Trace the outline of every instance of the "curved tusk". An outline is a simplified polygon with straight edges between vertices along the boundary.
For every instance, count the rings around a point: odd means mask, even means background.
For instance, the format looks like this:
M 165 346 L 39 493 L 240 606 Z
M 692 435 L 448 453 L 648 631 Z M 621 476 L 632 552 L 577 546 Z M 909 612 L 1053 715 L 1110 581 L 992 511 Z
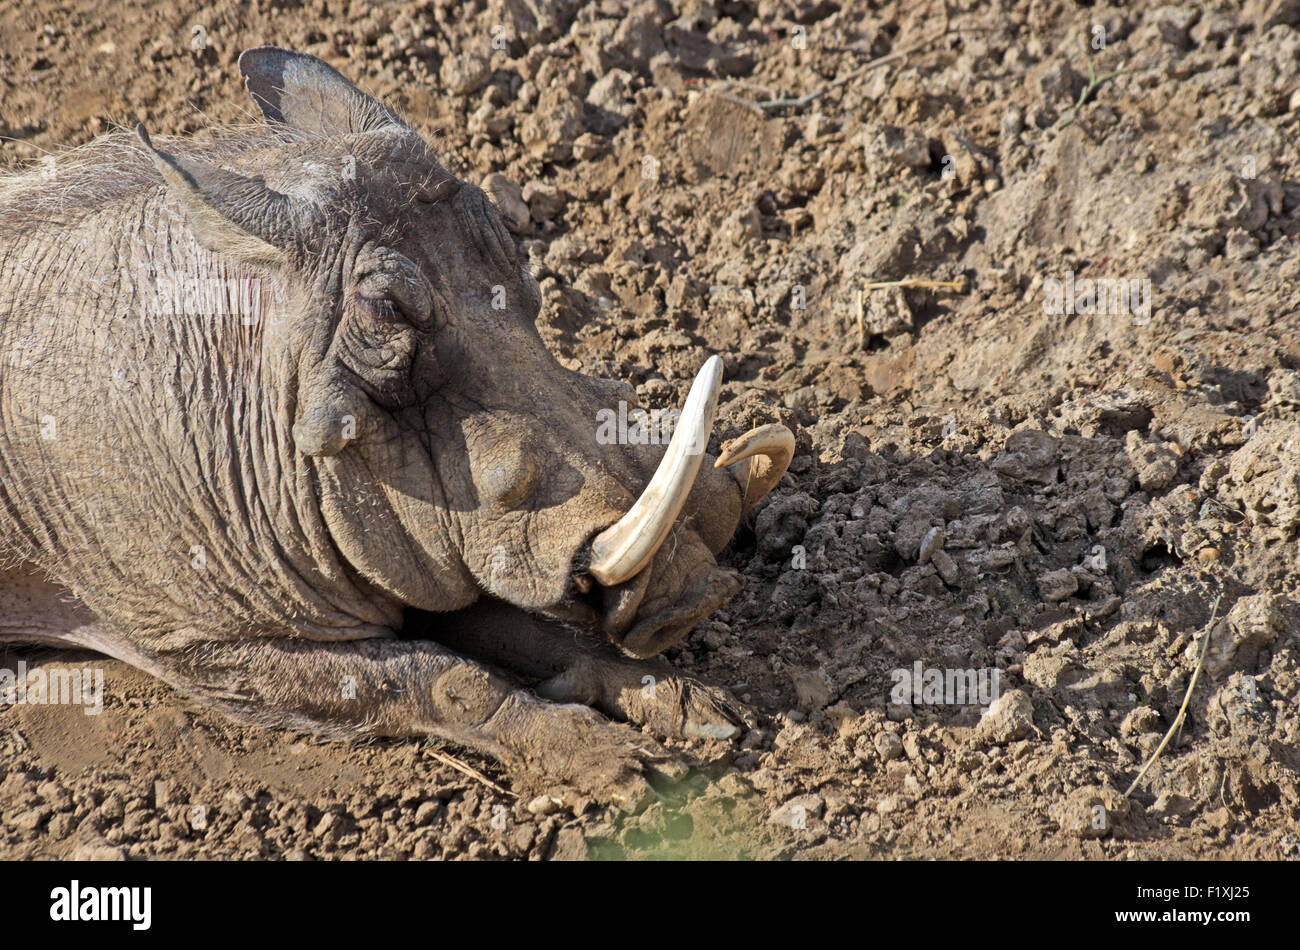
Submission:
M 772 490 L 784 475 L 793 457 L 795 445 L 794 434 L 782 424 L 768 424 L 754 429 L 724 444 L 714 467 L 734 466 L 746 460 L 751 460 L 747 467 L 730 469 L 741 483 L 744 494 L 743 507 L 746 511 Z
M 694 381 L 668 447 L 653 477 L 635 504 L 617 523 L 596 536 L 592 543 L 590 573 L 604 586 L 614 586 L 636 575 L 649 563 L 664 541 L 692 489 L 712 428 L 714 414 L 721 384 L 723 364 L 716 354 L 707 360 Z

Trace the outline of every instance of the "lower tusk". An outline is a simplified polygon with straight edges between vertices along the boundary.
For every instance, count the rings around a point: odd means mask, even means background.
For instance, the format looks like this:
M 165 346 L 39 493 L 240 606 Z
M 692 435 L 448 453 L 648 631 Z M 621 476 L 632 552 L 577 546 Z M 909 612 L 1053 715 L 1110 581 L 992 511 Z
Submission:
M 613 586 L 629 579 L 645 568 L 663 543 L 693 487 L 712 428 L 723 371 L 722 361 L 715 355 L 707 360 L 695 379 L 667 450 L 648 486 L 634 505 L 618 522 L 598 535 L 592 542 L 590 572 L 603 586 Z
M 731 469 L 741 483 L 744 493 L 743 508 L 747 510 L 769 493 L 779 482 L 792 460 L 795 444 L 794 434 L 782 424 L 769 424 L 751 430 L 743 435 L 724 444 L 714 468 L 737 466 Z M 738 466 L 746 460 L 750 460 L 748 466 Z

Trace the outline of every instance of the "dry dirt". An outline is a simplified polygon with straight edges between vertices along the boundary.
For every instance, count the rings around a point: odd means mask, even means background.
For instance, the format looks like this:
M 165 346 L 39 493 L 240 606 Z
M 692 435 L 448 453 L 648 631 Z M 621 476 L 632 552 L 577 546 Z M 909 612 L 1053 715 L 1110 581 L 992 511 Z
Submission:
M 728 361 L 718 434 L 773 420 L 796 428 L 799 451 L 789 475 L 726 555 L 748 586 L 669 657 L 682 669 L 732 689 L 759 712 L 759 725 L 734 746 L 691 747 L 703 770 L 636 816 L 578 801 L 522 800 L 460 772 L 414 741 L 351 747 L 237 725 L 189 707 L 163 686 L 118 663 L 33 650 L 3 656 L 8 667 L 90 663 L 106 669 L 104 713 L 40 705 L 0 706 L 0 855 L 8 857 L 522 858 L 617 857 L 1101 857 L 1300 858 L 1300 344 L 1296 344 L 1300 217 L 1300 4 L 1212 2 L 1201 6 L 935 3 L 502 0 L 271 0 L 199 3 L 0 2 L 0 164 L 14 169 L 138 119 L 163 134 L 252 119 L 234 64 L 241 49 L 269 42 L 315 53 L 396 106 L 471 180 L 494 174 L 545 294 L 541 332 L 566 364 L 631 381 L 649 406 L 679 405 L 692 372 L 713 351 Z M 1001 696 L 990 712 L 922 692 L 895 704 L 893 670 L 998 670 Z M 1044 312 L 1056 285 L 1088 279 L 1148 280 L 1150 309 L 1125 312 Z M 1205 644 L 1208 648 L 1184 725 L 1130 798 L 1124 792 L 1173 722 Z M 862 289 L 869 280 L 959 281 L 954 288 Z M 499 783 L 494 764 L 444 748 Z

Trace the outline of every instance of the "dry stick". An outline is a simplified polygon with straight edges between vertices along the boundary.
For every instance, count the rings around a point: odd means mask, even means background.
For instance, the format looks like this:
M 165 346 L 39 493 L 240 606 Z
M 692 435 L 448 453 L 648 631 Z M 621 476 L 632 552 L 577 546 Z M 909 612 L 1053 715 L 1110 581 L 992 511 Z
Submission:
M 965 286 L 965 280 L 943 281 L 928 280 L 908 278 L 894 281 L 870 282 L 864 285 L 864 290 L 872 290 L 896 287 L 905 288 L 948 289 L 961 292 Z
M 743 107 L 766 119 L 767 115 L 760 106 L 749 100 L 727 93 L 723 92 L 718 94 L 721 99 Z
M 1208 649 L 1209 642 L 1212 636 L 1214 622 L 1222 596 L 1221 592 L 1214 604 L 1197 663 L 1178 714 L 1162 740 L 1125 793 L 1126 798 L 1130 796 L 1163 751 L 1176 731 L 1181 728 L 1194 689 L 1199 677 Z
M 957 29 L 946 29 L 905 49 L 881 56 L 871 61 L 820 89 L 796 98 L 782 98 L 763 101 L 752 105 L 761 110 L 773 109 L 785 107 L 802 108 L 832 89 L 837 88 L 872 70 L 899 60 L 951 34 L 961 31 Z
M 513 793 L 494 782 L 477 770 L 466 764 L 450 756 L 431 748 L 426 748 L 425 752 L 438 761 L 478 781 L 497 792 L 503 795 L 514 797 Z
M 864 302 L 866 292 L 877 289 L 898 288 L 948 289 L 959 292 L 965 289 L 965 283 L 964 279 L 952 281 L 939 281 L 907 278 L 902 280 L 871 282 L 864 285 L 864 289 L 859 291 L 857 299 L 856 320 L 860 338 L 865 341 L 866 337 L 864 318 L 865 307 Z

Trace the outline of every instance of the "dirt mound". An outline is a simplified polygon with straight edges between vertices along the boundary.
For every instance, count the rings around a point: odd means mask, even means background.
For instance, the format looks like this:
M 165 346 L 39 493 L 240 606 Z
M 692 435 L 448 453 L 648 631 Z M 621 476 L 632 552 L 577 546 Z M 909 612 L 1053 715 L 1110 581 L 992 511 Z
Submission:
M 1298 349 L 1300 21 L 1291 4 L 1078 6 L 1052 1 L 990 11 L 973 4 L 523 0 L 209 3 L 195 13 L 163 3 L 115 7 L 39 2 L 0 10 L 0 161 L 14 169 L 121 123 L 173 134 L 252 118 L 234 63 L 242 48 L 272 42 L 316 53 L 401 109 L 461 173 L 489 189 L 512 220 L 543 291 L 542 335 L 568 365 L 630 381 L 648 407 L 679 406 L 694 370 L 714 351 L 728 361 L 718 435 L 777 420 L 797 429 L 798 453 L 784 484 L 759 509 L 728 555 L 747 588 L 669 658 L 753 704 L 762 720 L 734 749 L 698 748 L 708 767 L 636 817 L 557 796 L 521 801 L 497 787 L 492 764 L 463 757 L 477 777 L 413 742 L 350 748 L 228 724 L 120 664 L 35 650 L 5 657 L 40 670 L 90 665 L 107 670 L 104 712 L 29 704 L 0 706 L 0 852 L 12 857 L 184 855 L 266 857 L 1007 856 L 1298 857 L 1300 798 L 1300 353 Z M 1199 662 L 1186 722 L 1131 796 L 1124 794 L 1174 721 Z

